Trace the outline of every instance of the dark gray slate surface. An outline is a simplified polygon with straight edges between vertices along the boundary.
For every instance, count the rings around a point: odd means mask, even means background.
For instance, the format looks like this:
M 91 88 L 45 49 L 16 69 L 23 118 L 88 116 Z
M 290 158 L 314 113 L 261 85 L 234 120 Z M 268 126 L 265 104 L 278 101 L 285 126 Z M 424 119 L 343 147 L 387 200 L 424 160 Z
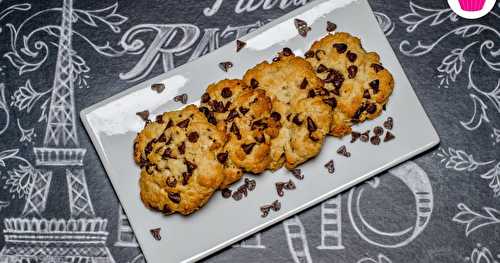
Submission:
M 322 227 L 328 227 L 322 213 L 327 211 L 325 206 L 318 205 L 283 223 L 278 224 L 233 248 L 227 249 L 206 259 L 211 262 L 293 262 L 297 256 L 306 262 L 492 262 L 500 260 L 500 148 L 500 4 L 487 16 L 473 21 L 458 18 L 448 9 L 445 1 L 386 1 L 371 0 L 371 4 L 407 74 L 441 138 L 440 146 L 357 188 L 343 193 L 338 201 L 341 221 L 334 227 L 342 236 L 329 243 L 321 233 Z M 303 0 L 254 1 L 254 8 L 238 10 L 238 2 L 243 6 L 253 1 L 195 1 L 73 1 L 75 20 L 72 37 L 75 97 L 75 112 L 142 81 L 204 54 L 302 5 Z M 0 108 L 0 218 L 31 217 L 38 212 L 23 214 L 32 184 L 47 168 L 36 164 L 33 148 L 43 146 L 47 120 L 49 94 L 54 82 L 58 48 L 62 1 L 0 1 Z M 141 262 L 140 252 L 131 238 L 119 237 L 119 204 L 92 145 L 77 117 L 76 124 L 79 146 L 87 151 L 83 161 L 88 191 L 95 214 L 108 220 L 106 246 L 116 262 Z M 46 209 L 38 211 L 44 218 L 71 217 L 65 173 L 66 166 L 55 167 L 46 202 Z M 199 29 L 201 33 L 191 35 L 193 43 L 171 52 L 182 43 L 179 36 L 162 45 L 163 50 L 148 60 L 145 56 L 159 30 L 166 30 L 178 24 L 185 24 Z M 49 263 L 54 251 L 27 243 L 10 260 L 20 259 L 22 253 L 37 253 L 34 259 Z M 6 261 L 13 248 L 0 238 L 0 262 L 18 262 Z M 424 200 L 411 191 L 417 188 L 432 189 Z M 288 233 L 287 229 L 296 227 L 304 230 L 298 240 Z M 126 42 L 127 35 L 140 31 L 134 38 L 143 42 Z M 361 211 L 367 224 L 360 223 L 357 211 Z M 354 202 L 362 189 L 363 193 L 359 206 Z M 80 244 L 73 243 L 64 249 L 81 248 Z M 142 47 L 130 43 L 141 43 Z

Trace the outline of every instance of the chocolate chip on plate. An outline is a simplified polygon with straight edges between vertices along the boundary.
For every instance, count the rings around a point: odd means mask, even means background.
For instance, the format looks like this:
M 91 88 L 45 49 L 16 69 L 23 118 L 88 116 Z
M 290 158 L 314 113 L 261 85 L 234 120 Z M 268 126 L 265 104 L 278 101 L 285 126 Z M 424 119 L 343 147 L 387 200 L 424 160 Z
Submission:
M 349 142 L 354 143 L 359 137 L 360 139 L 361 133 L 353 131 L 352 133 L 351 131 L 351 141 Z
M 327 20 L 326 31 L 328 32 L 332 32 L 336 30 L 337 29 L 337 25 L 335 23 L 328 21 Z
M 375 135 L 376 136 L 372 136 L 370 139 L 370 142 L 374 145 L 379 145 L 381 140 L 379 136 Z
M 234 191 L 232 195 L 232 198 L 236 201 L 238 201 L 242 199 L 243 195 L 240 191 Z
M 256 185 L 256 181 L 252 179 L 245 178 L 245 186 L 246 184 L 249 191 L 253 191 L 255 189 Z
M 334 162 L 335 161 L 331 160 L 325 164 L 324 167 L 326 167 L 329 173 L 332 174 L 335 172 Z
M 284 195 L 284 191 L 283 191 L 285 184 L 286 183 L 280 182 L 276 182 L 275 185 L 278 196 L 282 197 Z
M 145 121 L 149 121 L 149 114 L 150 114 L 148 110 L 146 110 L 138 112 L 135 114 Z
M 293 181 L 290 179 L 289 181 L 284 184 L 284 188 L 287 190 L 292 190 L 296 189 L 296 187 Z
M 392 130 L 393 126 L 393 119 L 392 117 L 388 117 L 386 121 L 383 124 L 383 126 L 387 129 Z
M 342 145 L 337 151 L 337 153 L 346 157 L 350 157 L 351 155 L 351 153 L 347 151 L 347 149 L 345 145 Z
M 226 189 L 222 189 L 221 191 L 223 198 L 227 199 L 227 198 L 231 197 L 232 191 L 228 188 L 224 188 Z
M 284 56 L 289 56 L 294 55 L 293 51 L 289 48 L 288 47 L 284 47 L 282 50 L 281 54 Z
M 186 104 L 188 99 L 188 95 L 185 93 L 183 94 L 181 94 L 174 97 L 174 101 L 177 102 L 181 102 L 182 104 Z
M 377 126 L 375 127 L 374 127 L 373 131 L 376 136 L 379 136 L 383 134 L 384 130 L 382 127 L 378 126 Z
M 301 35 L 302 37 L 306 37 L 308 32 L 311 30 L 311 29 L 306 22 L 300 19 L 295 19 L 294 22 L 294 24 L 300 36 Z
M 369 139 L 369 135 L 370 131 L 368 130 L 366 131 L 365 132 L 361 134 L 360 139 L 362 142 L 367 142 Z
M 242 48 L 246 46 L 246 42 L 244 42 L 240 40 L 236 40 L 236 52 L 239 52 Z
M 271 205 L 271 209 L 274 211 L 279 211 L 281 208 L 281 202 L 280 204 L 279 200 L 275 200 Z
M 229 61 L 224 61 L 226 62 L 220 62 L 219 64 L 219 68 L 225 72 L 226 72 L 231 68 L 233 67 L 233 63 Z
M 291 170 L 292 175 L 296 178 L 300 180 L 304 179 L 304 175 L 301 173 L 301 169 L 296 168 L 296 169 Z
M 267 217 L 270 211 L 270 209 L 273 207 L 270 205 L 264 205 L 260 207 L 260 210 L 262 214 L 261 213 L 261 217 Z
M 161 239 L 161 228 L 153 228 L 155 229 L 151 229 L 150 232 L 154 239 L 158 241 L 162 240 Z
M 239 186 L 237 191 L 241 192 L 245 197 L 247 197 L 248 191 L 248 186 L 246 184 L 242 184 L 244 185 Z
M 394 139 L 395 138 L 394 134 L 390 133 L 392 132 L 387 131 L 383 141 L 386 142 L 387 142 Z
M 158 92 L 156 93 L 160 93 L 166 88 L 165 84 L 161 83 L 154 83 L 156 84 L 152 84 L 151 87 L 152 90 Z

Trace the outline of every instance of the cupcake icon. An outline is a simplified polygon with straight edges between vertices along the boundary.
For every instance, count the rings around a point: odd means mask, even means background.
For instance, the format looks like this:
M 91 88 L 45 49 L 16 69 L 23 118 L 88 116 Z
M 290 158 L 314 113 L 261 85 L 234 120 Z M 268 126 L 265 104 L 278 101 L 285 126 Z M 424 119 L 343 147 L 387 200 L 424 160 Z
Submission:
M 467 11 L 478 11 L 482 9 L 484 5 L 486 0 L 459 0 L 459 3 L 462 10 Z

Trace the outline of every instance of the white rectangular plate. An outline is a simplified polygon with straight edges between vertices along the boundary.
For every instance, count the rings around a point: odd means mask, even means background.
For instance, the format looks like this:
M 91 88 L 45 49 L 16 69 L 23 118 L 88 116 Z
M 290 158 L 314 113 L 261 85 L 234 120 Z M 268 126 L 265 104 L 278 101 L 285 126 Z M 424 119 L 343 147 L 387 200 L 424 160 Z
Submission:
M 336 1 L 320 0 L 306 5 L 244 37 L 247 46 L 239 52 L 235 53 L 235 44 L 231 43 L 195 61 L 177 68 L 98 103 L 82 111 L 81 118 L 94 144 L 127 215 L 148 263 L 159 263 L 197 260 L 318 203 L 332 196 L 430 148 L 440 142 L 438 136 L 417 98 L 403 70 L 366 1 L 340 0 Z M 301 166 L 306 179 L 296 182 L 297 189 L 280 198 L 276 194 L 274 182 L 291 179 L 290 173 L 283 169 L 256 177 L 257 188 L 239 202 L 222 198 L 220 193 L 216 193 L 206 206 L 194 214 L 186 217 L 178 215 L 166 216 L 146 209 L 140 200 L 138 182 L 140 170 L 132 160 L 132 145 L 134 137 L 144 124 L 135 113 L 148 109 L 153 116 L 164 111 L 178 109 L 181 105 L 171 99 L 178 94 L 188 93 L 190 103 L 197 103 L 208 84 L 226 78 L 241 78 L 245 71 L 263 60 L 269 60 L 284 47 L 290 47 L 297 55 L 302 55 L 313 41 L 325 36 L 326 20 L 336 22 L 338 30 L 348 32 L 361 38 L 364 48 L 369 51 L 376 51 L 380 55 L 383 65 L 391 71 L 395 79 L 395 88 L 385 113 L 377 120 L 364 123 L 353 129 L 361 131 L 380 125 L 387 116 L 392 116 L 396 122 L 393 131 L 397 139 L 377 146 L 366 143 L 349 144 L 350 135 L 341 140 L 331 137 L 327 139 L 319 156 Z M 267 218 L 260 217 L 259 206 L 280 199 L 283 208 L 278 212 L 271 212 Z M 305 20 L 313 28 L 306 38 L 299 36 L 294 26 L 294 18 Z M 159 82 L 166 83 L 167 89 L 159 95 L 150 89 L 150 84 Z M 351 158 L 344 158 L 334 152 L 345 143 L 352 154 Z M 158 227 L 162 228 L 162 241 L 155 241 L 148 230 Z M 331 159 L 335 159 L 336 173 L 329 175 L 323 165 Z M 226 73 L 221 71 L 217 64 L 222 61 L 232 61 L 235 65 Z

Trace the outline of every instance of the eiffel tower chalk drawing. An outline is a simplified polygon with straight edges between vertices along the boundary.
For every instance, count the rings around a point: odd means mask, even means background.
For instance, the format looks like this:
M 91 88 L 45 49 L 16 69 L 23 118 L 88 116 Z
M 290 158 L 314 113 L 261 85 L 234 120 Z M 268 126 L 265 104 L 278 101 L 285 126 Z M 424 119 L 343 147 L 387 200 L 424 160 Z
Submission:
M 63 0 L 62 8 L 53 9 L 61 12 L 62 20 L 59 27 L 43 27 L 50 35 L 58 37 L 57 59 L 53 83 L 50 95 L 45 133 L 42 147 L 33 147 L 37 169 L 34 173 L 24 208 L 20 216 L 15 218 L 4 218 L 4 231 L 5 245 L 0 252 L 0 263 L 67 263 L 115 263 L 106 243 L 108 237 L 107 220 L 96 216 L 89 194 L 83 163 L 86 149 L 79 147 L 77 132 L 75 110 L 75 95 L 74 90 L 79 72 L 75 65 L 75 59 L 81 59 L 72 48 L 73 32 L 73 23 L 80 20 L 87 24 L 92 23 L 99 14 L 107 13 L 111 16 L 118 17 L 123 21 L 127 19 L 115 13 L 117 5 L 91 12 L 73 8 L 73 0 Z M 68 193 L 69 215 L 60 216 L 61 211 L 46 211 L 48 196 L 57 192 L 50 187 L 56 181 L 65 181 Z M 19 69 L 21 75 L 26 68 L 18 65 L 24 63 L 22 59 L 12 63 Z M 91 46 L 102 54 L 106 55 L 104 49 L 100 49 L 98 45 Z M 28 19 L 15 31 L 14 43 L 20 29 Z M 90 43 L 88 39 L 78 33 L 78 35 Z M 37 70 L 40 63 L 30 69 Z

